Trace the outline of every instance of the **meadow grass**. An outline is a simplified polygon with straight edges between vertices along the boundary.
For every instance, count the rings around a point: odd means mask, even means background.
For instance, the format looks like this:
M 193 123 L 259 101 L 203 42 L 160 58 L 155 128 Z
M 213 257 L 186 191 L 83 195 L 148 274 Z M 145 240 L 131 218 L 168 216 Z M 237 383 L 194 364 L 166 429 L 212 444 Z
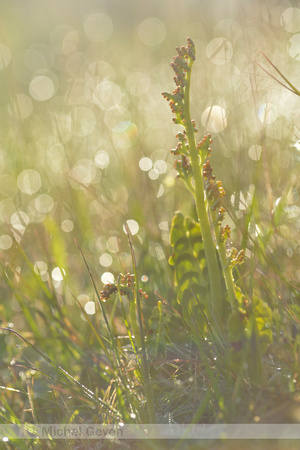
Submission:
M 160 92 L 172 89 L 172 72 L 168 65 L 174 51 L 169 42 L 159 57 L 154 47 L 146 59 L 140 51 L 137 69 L 130 69 L 137 55 L 123 49 L 121 42 L 109 43 L 100 63 L 95 56 L 81 62 L 79 53 L 66 63 L 67 70 L 82 70 L 81 76 L 70 78 L 66 96 L 58 92 L 45 105 L 34 98 L 34 113 L 29 114 L 28 97 L 19 97 L 12 87 L 7 109 L 3 108 L 2 155 L 1 246 L 1 396 L 0 423 L 233 423 L 298 423 L 300 415 L 298 392 L 299 376 L 299 151 L 296 143 L 298 134 L 294 103 L 298 93 L 294 81 L 289 83 L 291 112 L 283 108 L 284 89 L 248 57 L 246 43 L 259 59 L 254 37 L 246 27 L 230 39 L 226 26 L 222 32 L 234 43 L 235 57 L 225 65 L 213 63 L 215 58 L 229 58 L 230 46 L 225 44 L 207 57 L 203 35 L 196 35 L 196 55 L 189 92 L 185 93 L 185 123 L 172 124 L 170 111 Z M 191 160 L 192 172 L 181 165 L 173 169 L 174 159 L 168 149 L 177 145 L 174 138 L 190 120 L 190 110 L 202 135 L 211 131 L 213 140 L 210 160 L 217 180 L 221 180 L 226 193 L 216 211 L 208 194 L 215 180 L 197 173 L 197 145 L 192 128 L 186 128 L 189 150 L 196 151 Z M 280 55 L 281 46 L 266 60 L 262 55 L 259 64 L 269 72 L 272 67 L 285 83 L 294 75 L 298 62 Z M 126 448 L 130 446 L 194 448 L 192 442 L 154 442 L 110 444 Z M 218 240 L 221 227 L 228 222 L 232 230 L 230 240 Z M 233 264 L 235 247 L 246 254 L 242 265 Z M 80 444 L 47 442 L 48 448 L 72 448 Z M 17 65 L 4 67 L 7 81 L 17 73 Z M 42 443 L 4 443 L 6 448 L 42 445 Z M 283 111 L 272 121 L 276 100 Z M 210 24 L 206 24 L 206 39 L 213 40 Z M 207 154 L 202 154 L 200 168 L 207 162 Z M 200 187 L 205 202 L 200 206 L 199 193 Z M 180 238 L 185 243 L 184 253 L 179 249 Z M 107 98 L 101 93 L 104 88 L 111 94 Z M 273 27 L 264 21 L 265 32 Z M 90 448 L 88 442 L 82 442 L 82 448 Z M 68 82 L 62 74 L 61 84 Z

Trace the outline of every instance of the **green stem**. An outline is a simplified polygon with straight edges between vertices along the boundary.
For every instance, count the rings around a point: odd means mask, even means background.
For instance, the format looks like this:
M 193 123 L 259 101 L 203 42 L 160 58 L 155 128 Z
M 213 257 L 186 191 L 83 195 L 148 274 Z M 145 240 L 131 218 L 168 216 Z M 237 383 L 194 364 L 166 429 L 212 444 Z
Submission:
M 195 189 L 190 180 L 190 178 L 184 178 L 183 181 L 187 189 L 195 196 Z
M 149 372 L 148 363 L 145 344 L 145 339 L 142 320 L 142 316 L 139 290 L 137 269 L 135 255 L 133 250 L 133 246 L 131 241 L 129 228 L 127 224 L 125 226 L 130 248 L 133 266 L 134 271 L 135 283 L 135 300 L 134 305 L 136 308 L 136 317 L 139 329 L 139 333 L 138 334 L 141 347 L 142 354 L 143 370 L 145 393 L 147 399 L 148 413 L 149 423 L 155 423 L 155 413 L 154 398 Z
M 141 338 L 140 331 L 137 319 L 136 302 L 136 295 L 132 295 L 130 299 L 129 306 L 129 313 L 130 323 L 132 327 L 133 332 L 136 344 L 137 350 L 140 350 L 142 347 L 142 343 Z
M 216 250 L 209 221 L 206 207 L 207 203 L 205 199 L 202 172 L 202 162 L 200 162 L 199 153 L 196 144 L 193 123 L 192 125 L 190 114 L 190 103 L 189 98 L 191 71 L 188 71 L 186 75 L 186 84 L 184 92 L 184 112 L 185 122 L 184 124 L 189 145 L 190 153 L 190 157 L 192 168 L 195 187 L 195 194 L 196 207 L 201 229 L 210 282 L 210 288 L 212 308 L 215 317 L 219 317 L 222 310 L 222 299 L 221 280 L 217 258 Z
M 236 311 L 237 307 L 237 302 L 235 292 L 234 282 L 232 273 L 232 269 L 228 263 L 227 261 L 225 245 L 224 242 L 220 242 L 218 246 L 218 250 L 224 277 L 225 278 L 226 288 L 232 311 Z
M 121 275 L 119 275 L 117 281 L 117 285 L 119 301 L 120 303 L 123 315 L 124 321 L 129 339 L 134 352 L 138 360 L 138 348 L 136 348 L 131 332 L 127 318 L 122 298 L 120 284 L 120 279 Z M 133 301 L 134 303 L 134 299 L 129 297 L 129 306 Z M 132 321 L 129 313 L 129 321 L 131 325 L 132 325 Z M 135 337 L 135 331 L 133 327 L 133 325 L 132 328 Z

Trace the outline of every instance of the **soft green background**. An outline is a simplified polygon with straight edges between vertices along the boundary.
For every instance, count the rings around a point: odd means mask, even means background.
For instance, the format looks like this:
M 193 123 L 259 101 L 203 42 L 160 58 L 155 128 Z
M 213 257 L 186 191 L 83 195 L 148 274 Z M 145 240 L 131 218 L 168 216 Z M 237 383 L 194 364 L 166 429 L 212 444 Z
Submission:
M 300 40 L 300 11 L 295 1 L 189 0 L 151 1 L 1 0 L 0 12 L 0 245 L 3 274 L 1 281 L 1 321 L 28 336 L 38 338 L 40 346 L 59 359 L 58 336 L 62 337 L 64 329 L 56 324 L 50 334 L 46 324 L 52 324 L 51 314 L 60 307 L 66 320 L 80 333 L 80 344 L 88 346 L 90 337 L 88 325 L 73 297 L 77 297 L 93 322 L 102 323 L 101 314 L 94 314 L 94 295 L 87 272 L 74 240 L 78 241 L 87 259 L 98 286 L 122 272 L 132 272 L 130 253 L 123 225 L 127 221 L 132 233 L 141 285 L 150 295 L 144 304 L 145 318 L 157 302 L 154 290 L 176 305 L 171 268 L 167 262 L 170 255 L 169 226 L 176 209 L 194 215 L 194 204 L 176 177 L 169 149 L 177 143 L 174 136 L 179 128 L 172 123 L 170 109 L 160 92 L 173 90 L 171 62 L 175 46 L 184 44 L 188 35 L 195 41 L 197 52 L 192 84 L 192 115 L 199 129 L 199 140 L 204 133 L 212 132 L 214 143 L 211 161 L 216 177 L 222 180 L 227 196 L 229 214 L 226 220 L 232 227 L 233 245 L 245 248 L 247 259 L 242 272 L 244 283 L 250 290 L 255 279 L 267 301 L 274 299 L 274 292 L 289 301 L 284 281 L 295 287 L 300 279 L 299 256 L 299 98 L 280 85 L 257 65 L 256 61 L 277 77 L 260 50 L 299 88 Z M 2 341 L 14 348 L 14 339 L 7 335 Z M 45 286 L 56 295 L 49 299 Z M 123 325 L 116 322 L 119 332 L 125 332 Z

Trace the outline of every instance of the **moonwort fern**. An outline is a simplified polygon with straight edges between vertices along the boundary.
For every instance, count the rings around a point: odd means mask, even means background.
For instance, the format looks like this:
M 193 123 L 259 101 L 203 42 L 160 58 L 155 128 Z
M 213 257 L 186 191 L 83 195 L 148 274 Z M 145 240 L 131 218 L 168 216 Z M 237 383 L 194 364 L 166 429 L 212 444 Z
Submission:
M 170 234 L 170 240 L 173 251 L 173 255 L 169 258 L 169 262 L 174 268 L 175 285 L 177 288 L 178 301 L 182 307 L 183 317 L 185 321 L 193 330 L 197 330 L 201 334 L 205 331 L 206 325 L 206 309 L 207 297 L 209 294 L 209 285 L 204 248 L 200 229 L 200 225 L 189 216 L 184 216 L 181 212 L 177 212 L 173 219 Z
M 216 182 L 209 159 L 211 152 L 211 135 L 205 136 L 197 144 L 195 136 L 198 131 L 190 113 L 190 85 L 192 68 L 195 58 L 195 45 L 189 37 L 186 46 L 176 47 L 177 53 L 171 64 L 175 74 L 174 80 L 177 88 L 172 93 L 162 92 L 175 116 L 173 122 L 183 126 L 183 131 L 177 134 L 178 146 L 170 152 L 179 157 L 175 162 L 175 167 L 181 180 L 194 197 L 198 221 L 197 223 L 177 212 L 173 220 L 170 236 L 173 253 L 169 263 L 174 266 L 175 282 L 184 317 L 194 332 L 198 330 L 199 335 L 206 330 L 205 322 L 206 318 L 227 336 L 228 347 L 227 355 L 233 370 L 239 371 L 246 367 L 252 383 L 260 383 L 262 379 L 262 355 L 272 341 L 272 313 L 269 307 L 259 298 L 247 296 L 237 287 L 233 275 L 233 267 L 243 263 L 244 251 L 226 247 L 231 231 L 229 225 L 223 225 L 226 211 L 222 200 L 226 193 L 220 180 Z M 228 316 L 225 312 L 229 307 L 232 311 Z

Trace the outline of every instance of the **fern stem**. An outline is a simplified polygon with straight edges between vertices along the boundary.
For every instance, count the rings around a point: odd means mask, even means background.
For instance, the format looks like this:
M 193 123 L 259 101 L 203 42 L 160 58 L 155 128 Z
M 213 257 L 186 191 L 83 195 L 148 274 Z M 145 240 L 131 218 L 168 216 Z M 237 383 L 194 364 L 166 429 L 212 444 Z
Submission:
M 183 181 L 186 187 L 193 196 L 195 196 L 195 189 L 191 182 L 189 178 L 185 178 L 187 179 L 183 179 Z
M 189 97 L 190 93 L 190 88 L 191 70 L 186 73 L 186 83 L 184 91 L 184 112 L 185 122 L 184 124 L 189 145 L 190 153 L 190 157 L 195 187 L 195 193 L 194 193 L 196 204 L 197 213 L 200 224 L 208 270 L 210 282 L 210 288 L 212 309 L 216 318 L 218 317 L 222 308 L 222 299 L 221 280 L 217 258 L 216 250 L 208 217 L 207 208 L 207 203 L 205 199 L 202 172 L 202 167 L 203 163 L 200 160 L 195 140 L 194 128 L 191 120 L 190 111 L 190 101 Z
M 223 274 L 225 279 L 226 287 L 227 292 L 231 307 L 232 311 L 235 311 L 237 308 L 237 302 L 236 297 L 233 277 L 232 273 L 232 269 L 228 263 L 227 261 L 226 254 L 225 244 L 224 242 L 220 242 L 218 246 L 218 251 L 220 258 Z

